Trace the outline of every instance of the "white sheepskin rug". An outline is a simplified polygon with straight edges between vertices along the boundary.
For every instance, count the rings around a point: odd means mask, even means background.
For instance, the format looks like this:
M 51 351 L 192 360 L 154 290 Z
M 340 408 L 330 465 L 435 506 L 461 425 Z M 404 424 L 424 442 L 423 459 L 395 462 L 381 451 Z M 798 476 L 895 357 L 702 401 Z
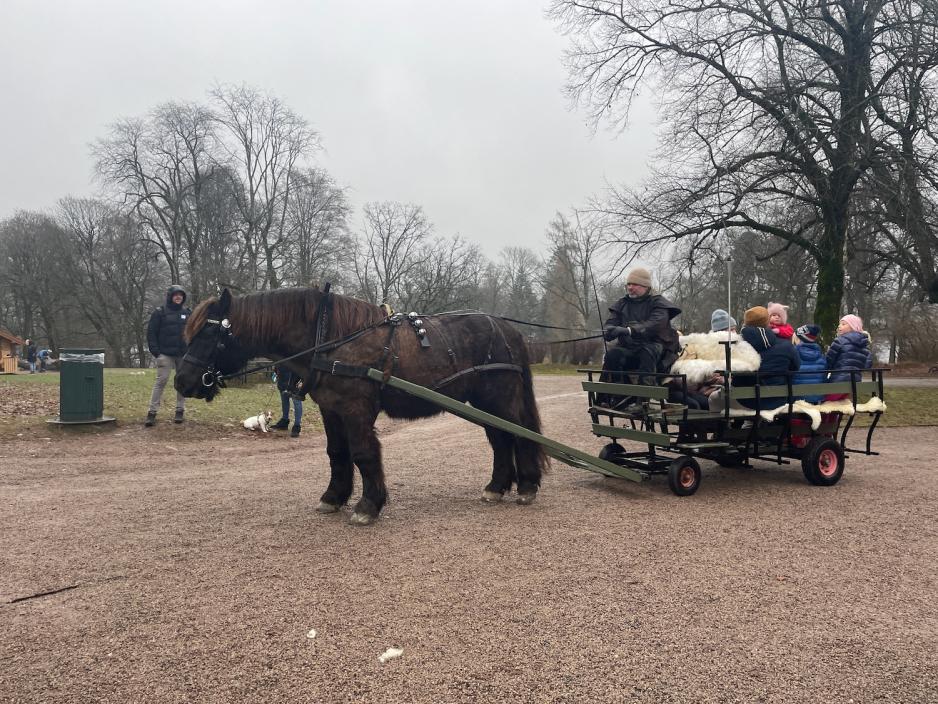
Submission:
M 803 400 L 795 401 L 792 405 L 792 412 L 807 415 L 811 420 L 811 428 L 816 431 L 820 426 L 823 413 L 839 412 L 848 416 L 860 412 L 873 413 L 878 411 L 882 412 L 886 410 L 886 406 L 880 397 L 871 397 L 869 400 L 854 407 L 850 400 L 846 399 L 839 401 L 826 401 L 819 404 L 813 404 Z M 788 413 L 788 404 L 773 409 L 760 411 L 761 417 L 767 421 L 772 422 L 778 415 Z
M 725 345 L 719 343 L 728 339 L 727 332 L 695 333 L 679 337 L 682 350 L 681 355 L 671 368 L 671 373 L 686 375 L 688 384 L 700 384 L 710 378 L 714 373 L 726 369 Z M 735 333 L 730 333 L 730 338 L 736 342 L 731 345 L 731 362 L 733 371 L 758 371 L 761 359 L 757 351 Z
M 854 407 L 850 401 L 846 399 L 839 401 L 827 401 L 816 405 L 803 400 L 795 401 L 792 405 L 792 412 L 805 415 L 810 418 L 812 430 L 817 430 L 820 426 L 823 413 L 840 412 L 845 415 L 853 415 L 859 412 L 872 413 L 877 412 L 885 412 L 887 408 L 884 402 L 878 397 L 871 397 L 869 400 Z M 775 420 L 777 416 L 788 413 L 788 403 L 776 408 L 759 411 L 761 418 L 768 422 Z M 756 414 L 756 410 L 730 408 L 730 417 L 751 417 Z

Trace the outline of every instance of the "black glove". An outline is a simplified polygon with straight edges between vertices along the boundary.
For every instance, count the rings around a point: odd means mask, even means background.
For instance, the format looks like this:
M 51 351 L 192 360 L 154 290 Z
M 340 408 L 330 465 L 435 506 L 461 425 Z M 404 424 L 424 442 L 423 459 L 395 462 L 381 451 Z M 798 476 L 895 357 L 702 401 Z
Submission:
M 611 341 L 623 335 L 628 336 L 632 333 L 629 328 L 620 326 L 608 325 L 604 331 L 606 341 Z

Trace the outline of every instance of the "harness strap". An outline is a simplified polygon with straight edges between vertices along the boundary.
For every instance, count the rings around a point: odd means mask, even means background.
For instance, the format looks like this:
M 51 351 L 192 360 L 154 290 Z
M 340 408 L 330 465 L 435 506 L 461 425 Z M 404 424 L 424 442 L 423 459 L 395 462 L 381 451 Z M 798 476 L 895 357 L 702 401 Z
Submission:
M 523 373 L 523 368 L 519 365 L 507 363 L 489 363 L 491 364 L 478 365 L 464 369 L 445 378 L 435 384 L 431 389 L 436 390 L 448 384 L 465 375 L 472 373 L 490 371 L 513 371 L 519 373 Z

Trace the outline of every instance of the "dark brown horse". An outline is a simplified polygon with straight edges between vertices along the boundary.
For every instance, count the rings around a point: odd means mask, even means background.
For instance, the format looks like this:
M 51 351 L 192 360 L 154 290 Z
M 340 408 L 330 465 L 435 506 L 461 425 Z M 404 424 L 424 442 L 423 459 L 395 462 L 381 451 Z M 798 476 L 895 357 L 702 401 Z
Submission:
M 324 294 L 317 289 L 283 289 L 234 297 L 226 289 L 220 297 L 201 302 L 190 317 L 185 334 L 190 347 L 175 378 L 176 389 L 186 396 L 211 399 L 219 392 L 218 377 L 242 371 L 250 358 L 263 355 L 280 361 L 316 346 L 318 329 L 326 329 L 325 342 L 351 338 L 314 354 L 309 351 L 284 364 L 307 381 L 305 389 L 321 409 L 326 435 L 332 477 L 317 510 L 331 514 L 347 503 L 353 490 L 353 465 L 359 467 L 364 491 L 350 520 L 355 524 L 371 524 L 378 516 L 387 498 L 380 446 L 373 427 L 381 409 L 391 417 L 413 419 L 441 413 L 440 407 L 365 378 L 342 375 L 341 370 L 372 367 L 447 395 L 539 433 L 540 424 L 523 337 L 505 321 L 477 312 L 421 316 L 419 325 L 405 316 L 388 317 L 382 308 L 350 297 L 329 294 L 323 306 Z M 497 501 L 516 484 L 519 503 L 530 503 L 536 496 L 546 459 L 539 445 L 502 431 L 485 428 L 494 454 L 492 478 L 483 491 L 483 501 Z

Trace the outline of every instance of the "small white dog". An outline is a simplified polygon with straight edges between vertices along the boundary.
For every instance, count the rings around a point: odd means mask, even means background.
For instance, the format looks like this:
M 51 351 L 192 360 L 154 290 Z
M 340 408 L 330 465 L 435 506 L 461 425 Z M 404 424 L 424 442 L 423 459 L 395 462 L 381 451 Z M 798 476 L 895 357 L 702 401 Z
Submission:
M 269 410 L 256 415 L 258 416 L 253 416 L 243 421 L 243 427 L 250 430 L 254 431 L 258 429 L 267 434 L 269 425 L 272 419 L 272 414 Z

